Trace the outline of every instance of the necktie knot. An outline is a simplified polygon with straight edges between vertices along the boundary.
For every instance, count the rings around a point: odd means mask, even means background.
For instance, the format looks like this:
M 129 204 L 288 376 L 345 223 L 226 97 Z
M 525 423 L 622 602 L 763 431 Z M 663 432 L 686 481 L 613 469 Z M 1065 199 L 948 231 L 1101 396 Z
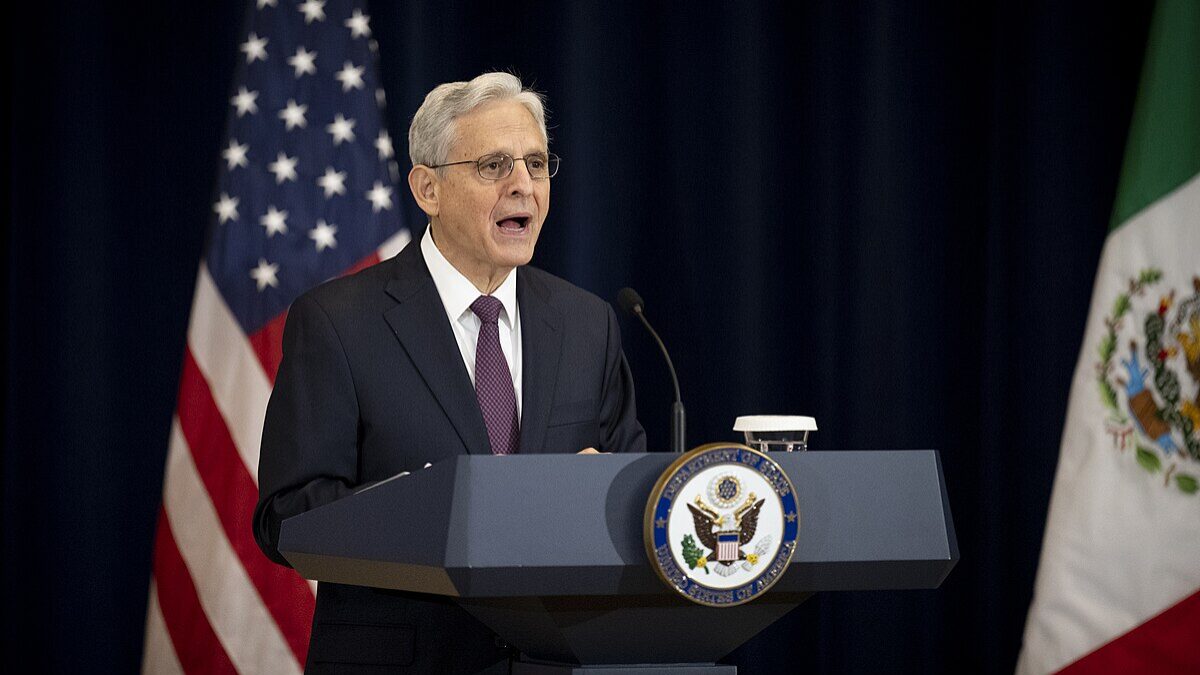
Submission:
M 487 324 L 496 324 L 500 313 L 503 308 L 502 302 L 498 299 L 489 295 L 481 295 L 470 305 L 470 309 L 478 316 L 482 323 Z

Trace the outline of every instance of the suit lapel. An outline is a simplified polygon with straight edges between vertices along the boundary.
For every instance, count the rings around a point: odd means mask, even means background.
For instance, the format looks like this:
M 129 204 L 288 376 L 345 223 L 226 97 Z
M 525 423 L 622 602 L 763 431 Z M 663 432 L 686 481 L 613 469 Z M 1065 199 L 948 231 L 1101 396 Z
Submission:
M 560 359 L 562 338 L 561 315 L 549 305 L 547 290 L 521 268 L 518 268 L 517 298 L 521 314 L 522 346 L 522 408 L 519 452 L 523 454 L 542 452 Z
M 420 252 L 419 240 L 415 240 L 393 259 L 394 275 L 385 289 L 399 304 L 384 313 L 384 317 L 456 430 L 468 452 L 475 454 L 490 454 L 490 444 L 475 393 L 440 298 Z

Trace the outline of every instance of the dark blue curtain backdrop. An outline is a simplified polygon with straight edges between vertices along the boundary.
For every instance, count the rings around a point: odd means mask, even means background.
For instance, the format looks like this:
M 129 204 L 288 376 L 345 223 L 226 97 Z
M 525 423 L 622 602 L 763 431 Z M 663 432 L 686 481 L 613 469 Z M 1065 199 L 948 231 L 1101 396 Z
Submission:
M 554 150 L 565 158 L 535 263 L 609 299 L 623 285 L 638 287 L 679 368 L 692 443 L 729 439 L 736 414 L 778 412 L 816 415 L 816 449 L 937 448 L 941 451 L 963 559 L 938 591 L 830 594 L 813 599 L 729 658 L 746 672 L 1009 672 L 1015 661 L 1035 572 L 1068 389 L 1119 169 L 1148 25 L 1149 3 L 962 3 L 822 1 L 781 4 L 560 2 L 493 4 L 424 1 L 375 3 L 370 12 L 380 46 L 393 138 L 404 138 L 410 116 L 431 86 L 495 68 L 512 69 L 549 95 Z M 244 8 L 242 1 L 69 3 L 23 2 L 10 10 L 9 205 L 7 240 L 5 439 L 3 466 L 3 659 L 50 672 L 132 672 L 139 665 L 153 526 L 193 283 L 207 225 Z M 641 328 L 626 321 L 625 338 L 652 447 L 666 448 L 670 381 Z

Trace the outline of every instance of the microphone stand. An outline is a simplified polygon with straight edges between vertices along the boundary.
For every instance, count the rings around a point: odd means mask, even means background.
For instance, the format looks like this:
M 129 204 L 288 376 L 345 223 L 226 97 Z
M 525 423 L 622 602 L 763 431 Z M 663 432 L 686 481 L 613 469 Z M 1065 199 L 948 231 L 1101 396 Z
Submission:
M 675 399 L 672 405 L 671 418 L 671 451 L 677 453 L 684 453 L 686 444 L 685 437 L 685 410 L 681 400 L 680 388 L 674 366 L 662 340 L 646 319 L 643 313 L 643 308 L 640 302 L 631 307 L 631 312 L 638 317 L 655 340 L 667 363 L 674 387 Z

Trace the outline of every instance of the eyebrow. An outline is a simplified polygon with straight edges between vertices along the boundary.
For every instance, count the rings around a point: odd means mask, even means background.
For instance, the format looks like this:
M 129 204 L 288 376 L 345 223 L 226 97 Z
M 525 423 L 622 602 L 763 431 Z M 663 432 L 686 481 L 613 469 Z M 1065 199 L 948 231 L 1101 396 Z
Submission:
M 549 154 L 548 150 L 540 150 L 527 153 L 523 155 L 518 155 L 506 150 L 496 150 L 494 151 L 488 152 L 480 157 L 483 158 L 499 155 L 508 155 L 517 158 L 521 158 L 529 156 L 534 156 L 538 155 L 545 156 Z

